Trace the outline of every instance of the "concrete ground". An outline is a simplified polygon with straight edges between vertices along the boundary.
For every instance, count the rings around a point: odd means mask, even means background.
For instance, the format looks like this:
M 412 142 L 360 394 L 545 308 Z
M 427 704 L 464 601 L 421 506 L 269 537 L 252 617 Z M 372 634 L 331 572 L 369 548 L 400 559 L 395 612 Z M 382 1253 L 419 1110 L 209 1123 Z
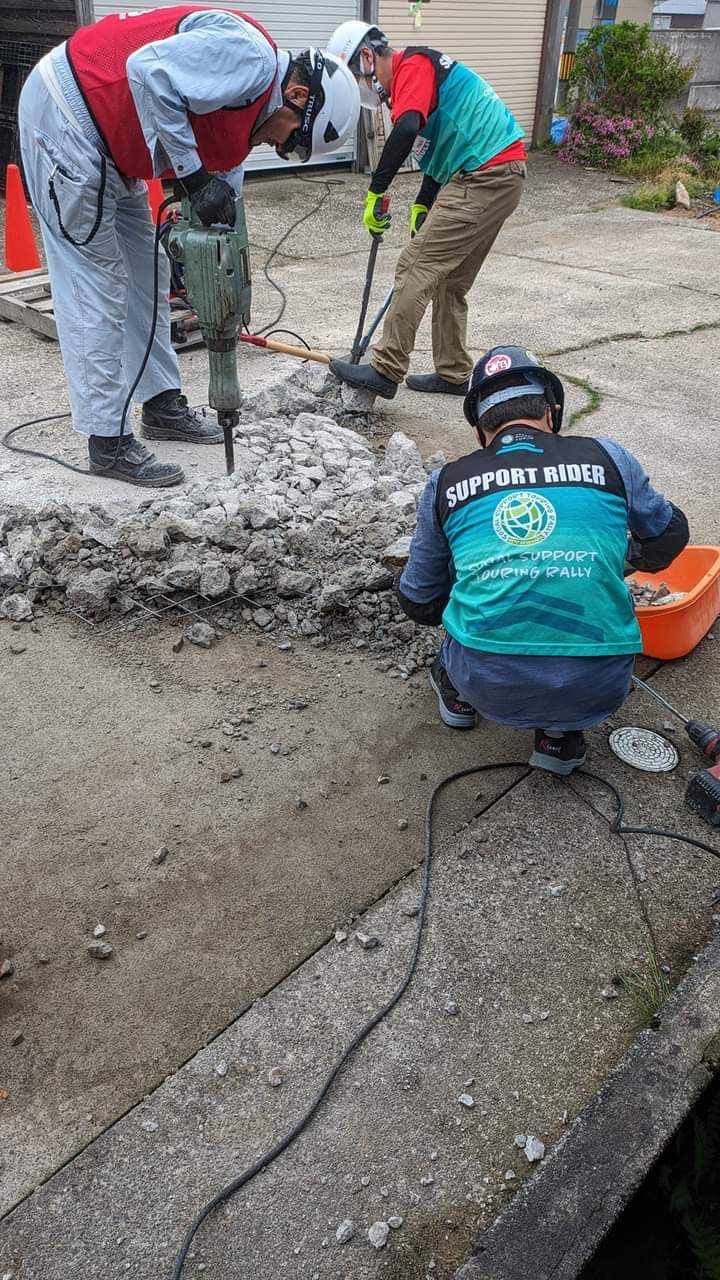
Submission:
M 307 1105 L 339 1050 L 400 980 L 412 943 L 424 807 L 432 783 L 455 768 L 527 757 L 527 736 L 486 724 L 467 736 L 442 728 L 422 680 L 392 681 L 363 653 L 298 646 L 289 654 L 252 635 L 226 636 L 214 651 L 172 650 L 173 628 L 92 631 L 49 614 L 12 655 L 8 623 L 0 633 L 5 871 L 0 947 L 16 971 L 0 983 L 2 1108 L 0 1274 L 16 1280 L 166 1275 L 189 1218 L 212 1193 L 283 1134 Z M 603 999 L 616 974 L 661 960 L 675 981 L 712 928 L 710 895 L 720 876 L 711 857 L 648 836 L 622 840 L 608 834 L 609 799 L 596 782 L 578 778 L 566 787 L 518 768 L 463 781 L 440 804 L 437 868 L 419 971 L 412 991 L 343 1072 L 325 1109 L 294 1148 L 201 1230 L 187 1274 L 319 1277 L 449 1277 L 530 1166 L 512 1140 L 521 1132 L 553 1143 L 624 1051 L 641 1017 L 631 998 Z M 470 298 L 473 347 L 517 339 L 544 353 L 572 384 L 572 407 L 599 407 L 577 429 L 614 435 L 638 453 L 655 479 L 689 514 L 694 541 L 717 541 L 716 371 L 718 364 L 716 241 L 703 227 L 620 209 L 610 180 L 536 157 L 524 204 L 502 234 Z M 276 274 L 289 294 L 285 323 L 327 350 L 345 351 L 352 340 L 367 251 L 360 221 L 362 180 L 345 175 L 320 212 L 290 237 Z M 682 763 L 673 775 L 634 774 L 608 753 L 606 724 L 591 734 L 591 767 L 624 789 L 630 819 L 713 838 L 682 806 L 683 790 L 699 760 L 658 707 L 635 694 L 614 722 L 646 724 L 676 738 Z M 7 390 L 0 425 L 67 407 L 58 348 L 15 327 L 1 327 Z M 0 452 L 1 495 L 19 501 L 92 498 L 118 508 L 136 500 L 125 490 Z M 428 453 L 440 447 L 455 455 L 471 444 L 457 400 L 425 401 L 403 390 L 376 421 L 376 443 L 400 426 Z M 718 721 L 717 632 L 680 663 L 647 665 L 657 687 L 686 710 Z M 247 201 L 256 262 L 308 203 L 297 180 L 252 184 Z M 290 364 L 250 351 L 240 365 L 248 389 L 273 381 Z M 376 291 L 381 299 L 405 233 L 398 197 L 395 224 L 381 255 Z M 187 392 L 199 401 L 207 389 L 204 352 L 181 356 Z M 382 1252 L 370 1248 L 365 1228 L 393 1213 L 404 1219 Z M 186 450 L 193 477 L 221 468 L 217 450 Z M 99 922 L 115 950 L 110 961 L 93 961 L 85 951 Z M 67 427 L 49 423 L 38 447 L 71 454 Z M 271 318 L 273 301 L 256 268 L 257 325 Z M 383 945 L 364 952 L 352 938 L 359 918 Z M 430 367 L 429 326 L 424 325 L 413 366 Z M 356 1224 L 353 1242 L 337 1245 L 334 1229 L 347 1217 Z M 246 738 L 229 738 L 221 726 L 247 713 Z M 219 783 L 228 761 L 243 767 L 241 779 Z M 285 1074 L 276 1090 L 266 1080 L 274 1065 Z

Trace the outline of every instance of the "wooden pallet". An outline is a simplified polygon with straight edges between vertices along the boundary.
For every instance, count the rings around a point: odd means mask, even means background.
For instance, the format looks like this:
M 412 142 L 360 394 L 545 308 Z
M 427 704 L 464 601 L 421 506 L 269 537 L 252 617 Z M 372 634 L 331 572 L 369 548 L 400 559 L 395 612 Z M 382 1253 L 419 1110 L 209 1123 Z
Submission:
M 16 322 L 46 338 L 57 341 L 57 328 L 54 314 L 49 275 L 44 268 L 0 275 L 0 319 Z M 202 336 L 194 325 L 194 315 L 185 305 L 176 300 L 172 304 L 172 324 L 171 329 L 173 345 L 177 351 L 184 350 L 203 344 Z

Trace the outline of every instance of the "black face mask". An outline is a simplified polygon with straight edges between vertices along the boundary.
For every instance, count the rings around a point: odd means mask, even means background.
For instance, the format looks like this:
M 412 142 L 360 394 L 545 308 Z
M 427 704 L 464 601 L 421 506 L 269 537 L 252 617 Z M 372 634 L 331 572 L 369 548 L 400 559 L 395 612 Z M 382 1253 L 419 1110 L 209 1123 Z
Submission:
M 301 123 L 290 134 L 284 143 L 277 146 L 276 151 L 281 158 L 287 159 L 294 154 L 302 163 L 306 163 L 312 155 L 313 128 L 316 117 L 324 103 L 324 94 L 322 88 L 322 81 L 325 64 L 323 53 L 317 52 L 306 104 L 302 108 L 284 100 L 284 105 L 291 107 L 299 117 Z

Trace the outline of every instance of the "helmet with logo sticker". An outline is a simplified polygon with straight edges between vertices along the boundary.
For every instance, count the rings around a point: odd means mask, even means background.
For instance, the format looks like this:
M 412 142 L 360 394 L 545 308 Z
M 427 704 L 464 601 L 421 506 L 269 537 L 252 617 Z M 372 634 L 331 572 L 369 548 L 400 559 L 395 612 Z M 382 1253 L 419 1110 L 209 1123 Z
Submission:
M 464 413 L 468 422 L 476 429 L 481 416 L 492 406 L 523 396 L 543 393 L 552 411 L 553 430 L 557 433 L 561 430 L 564 407 L 564 388 L 559 378 L 541 364 L 532 353 L 518 346 L 498 346 L 489 350 L 476 364 L 471 377 L 469 389 L 464 401 Z M 508 385 L 511 380 L 515 385 Z

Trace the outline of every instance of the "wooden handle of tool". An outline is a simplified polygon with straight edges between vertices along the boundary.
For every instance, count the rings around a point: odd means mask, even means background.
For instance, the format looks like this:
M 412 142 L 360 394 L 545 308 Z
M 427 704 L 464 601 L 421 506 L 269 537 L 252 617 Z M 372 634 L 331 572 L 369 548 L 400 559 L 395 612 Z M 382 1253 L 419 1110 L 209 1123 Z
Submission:
M 327 365 L 330 365 L 331 355 L 312 349 L 289 345 L 267 338 L 266 343 L 267 348 L 275 352 L 291 356 L 305 360 L 309 360 Z

